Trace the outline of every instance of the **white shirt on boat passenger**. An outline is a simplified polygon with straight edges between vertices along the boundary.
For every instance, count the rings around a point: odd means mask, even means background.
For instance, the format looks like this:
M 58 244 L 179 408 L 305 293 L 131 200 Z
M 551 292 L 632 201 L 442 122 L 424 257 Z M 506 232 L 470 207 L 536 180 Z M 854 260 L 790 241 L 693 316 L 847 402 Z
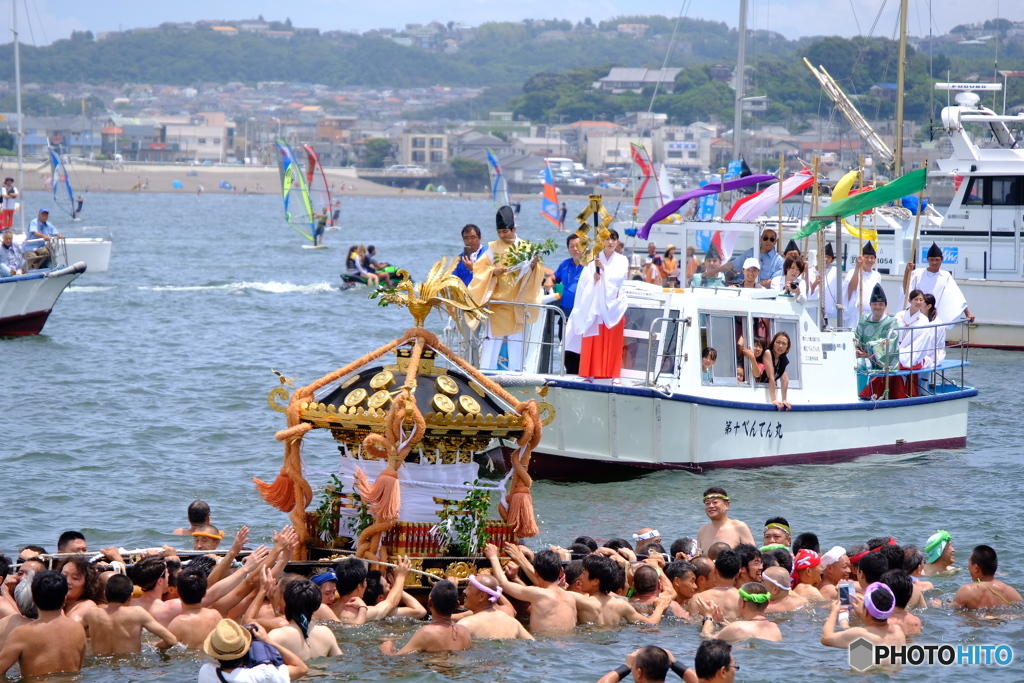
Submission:
M 873 268 L 870 272 L 862 273 L 861 281 L 858 287 L 854 289 L 852 296 L 846 297 L 847 291 L 855 273 L 853 269 L 844 279 L 843 288 L 843 296 L 845 300 L 844 326 L 849 327 L 854 326 L 862 317 L 871 313 L 870 304 L 870 296 L 876 284 L 881 284 L 881 274 Z
M 785 275 L 780 275 L 775 277 L 771 281 L 770 288 L 781 293 L 781 294 L 796 298 L 797 302 L 804 303 L 809 299 L 807 290 L 808 286 L 806 277 L 800 277 L 798 280 L 799 289 L 794 293 L 790 288 L 786 286 L 786 279 Z
M 937 318 L 945 322 L 952 322 L 960 318 L 967 308 L 967 302 L 955 280 L 950 273 L 940 269 L 936 273 L 926 268 L 918 268 L 913 271 L 909 280 L 908 291 L 918 289 L 925 293 L 930 293 L 936 298 L 936 304 Z

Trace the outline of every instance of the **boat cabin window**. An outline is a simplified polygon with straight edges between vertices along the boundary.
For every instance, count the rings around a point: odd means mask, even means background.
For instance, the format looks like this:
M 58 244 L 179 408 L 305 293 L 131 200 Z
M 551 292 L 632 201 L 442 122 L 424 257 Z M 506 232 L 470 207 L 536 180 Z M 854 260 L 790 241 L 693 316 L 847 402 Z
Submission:
M 979 177 L 975 176 L 970 179 L 964 201 L 964 205 L 1015 206 L 1024 205 L 1024 176 L 1011 176 Z
M 785 332 L 788 336 L 790 340 L 790 348 L 787 354 L 789 362 L 787 369 L 790 387 L 799 387 L 801 377 L 800 350 L 800 331 L 799 320 L 795 319 L 791 319 L 780 318 L 774 320 L 772 336 L 779 332 Z
M 743 335 L 746 317 L 722 313 L 701 314 L 701 332 L 702 350 L 710 346 L 717 351 L 717 359 L 711 370 L 711 384 L 737 386 L 737 380 L 737 342 Z
M 963 202 L 966 205 L 981 205 L 984 203 L 985 187 L 987 185 L 986 178 L 975 176 L 968 179 L 968 185 Z
M 662 308 L 632 307 L 627 308 L 625 318 L 624 341 L 622 370 L 642 373 L 646 373 L 650 356 L 651 369 L 655 374 L 676 373 L 677 362 L 674 358 L 678 341 L 678 325 L 666 321 L 654 322 L 660 317 L 678 317 L 678 311 L 671 311 L 667 316 Z

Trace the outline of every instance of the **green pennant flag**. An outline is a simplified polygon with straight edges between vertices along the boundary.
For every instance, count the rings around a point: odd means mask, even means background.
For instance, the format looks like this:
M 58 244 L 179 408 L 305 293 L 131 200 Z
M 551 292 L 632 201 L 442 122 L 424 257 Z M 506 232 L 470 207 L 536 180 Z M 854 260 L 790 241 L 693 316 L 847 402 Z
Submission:
M 827 206 L 824 210 L 828 215 L 851 216 L 883 205 L 908 195 L 912 195 L 924 189 L 926 184 L 927 169 L 922 168 L 904 175 L 891 182 L 867 192 L 855 194 Z M 797 240 L 816 233 L 827 225 L 830 221 L 811 220 L 792 238 Z

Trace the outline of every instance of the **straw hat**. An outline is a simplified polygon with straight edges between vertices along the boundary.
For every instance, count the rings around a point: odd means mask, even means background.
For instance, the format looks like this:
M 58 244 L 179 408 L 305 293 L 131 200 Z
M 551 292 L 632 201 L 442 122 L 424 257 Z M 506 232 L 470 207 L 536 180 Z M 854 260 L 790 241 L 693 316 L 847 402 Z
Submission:
M 250 632 L 235 621 L 230 619 L 222 619 L 204 641 L 203 649 L 210 656 L 219 660 L 233 660 L 241 658 L 249 651 L 252 637 Z

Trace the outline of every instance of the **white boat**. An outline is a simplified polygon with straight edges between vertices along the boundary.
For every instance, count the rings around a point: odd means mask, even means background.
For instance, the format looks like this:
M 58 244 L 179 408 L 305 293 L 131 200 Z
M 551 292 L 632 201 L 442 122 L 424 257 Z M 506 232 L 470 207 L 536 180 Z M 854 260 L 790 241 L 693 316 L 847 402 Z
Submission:
M 108 272 L 112 247 L 112 239 L 107 228 L 99 226 L 89 226 L 75 231 L 77 236 L 66 236 L 64 241 L 67 258 L 67 262 L 74 263 L 81 261 L 87 264 L 90 272 Z
M 830 463 L 870 454 L 902 453 L 939 448 L 962 448 L 966 443 L 969 400 L 979 392 L 964 383 L 967 344 L 946 347 L 946 357 L 937 368 L 892 373 L 883 380 L 890 387 L 907 386 L 909 398 L 867 400 L 860 398 L 859 382 L 868 378 L 856 372 L 854 334 L 850 329 L 820 331 L 811 310 L 794 299 L 770 290 L 727 288 L 667 289 L 641 282 L 627 281 L 621 290 L 628 300 L 621 386 L 602 379 L 590 384 L 562 371 L 562 342 L 558 336 L 560 312 L 544 306 L 545 314 L 525 331 L 527 347 L 523 367 L 487 374 L 524 400 L 544 393 L 545 414 L 553 417 L 531 459 L 530 474 L 541 477 L 578 479 L 624 468 L 703 470 L 718 467 L 745 467 L 795 463 Z M 793 409 L 782 412 L 769 402 L 767 385 L 755 382 L 747 360 L 736 361 L 739 338 L 753 339 L 755 326 L 768 326 L 768 337 L 783 331 L 791 338 L 788 399 Z M 709 382 L 702 374 L 702 350 L 715 347 L 718 357 Z M 474 341 L 463 337 L 459 349 L 471 351 Z M 737 381 L 737 363 L 745 364 L 744 381 Z
M 31 271 L 27 274 L 8 277 L 0 277 L 0 336 L 23 336 L 39 334 L 42 330 L 56 301 L 69 284 L 86 271 L 86 263 L 78 262 L 68 267 Z

